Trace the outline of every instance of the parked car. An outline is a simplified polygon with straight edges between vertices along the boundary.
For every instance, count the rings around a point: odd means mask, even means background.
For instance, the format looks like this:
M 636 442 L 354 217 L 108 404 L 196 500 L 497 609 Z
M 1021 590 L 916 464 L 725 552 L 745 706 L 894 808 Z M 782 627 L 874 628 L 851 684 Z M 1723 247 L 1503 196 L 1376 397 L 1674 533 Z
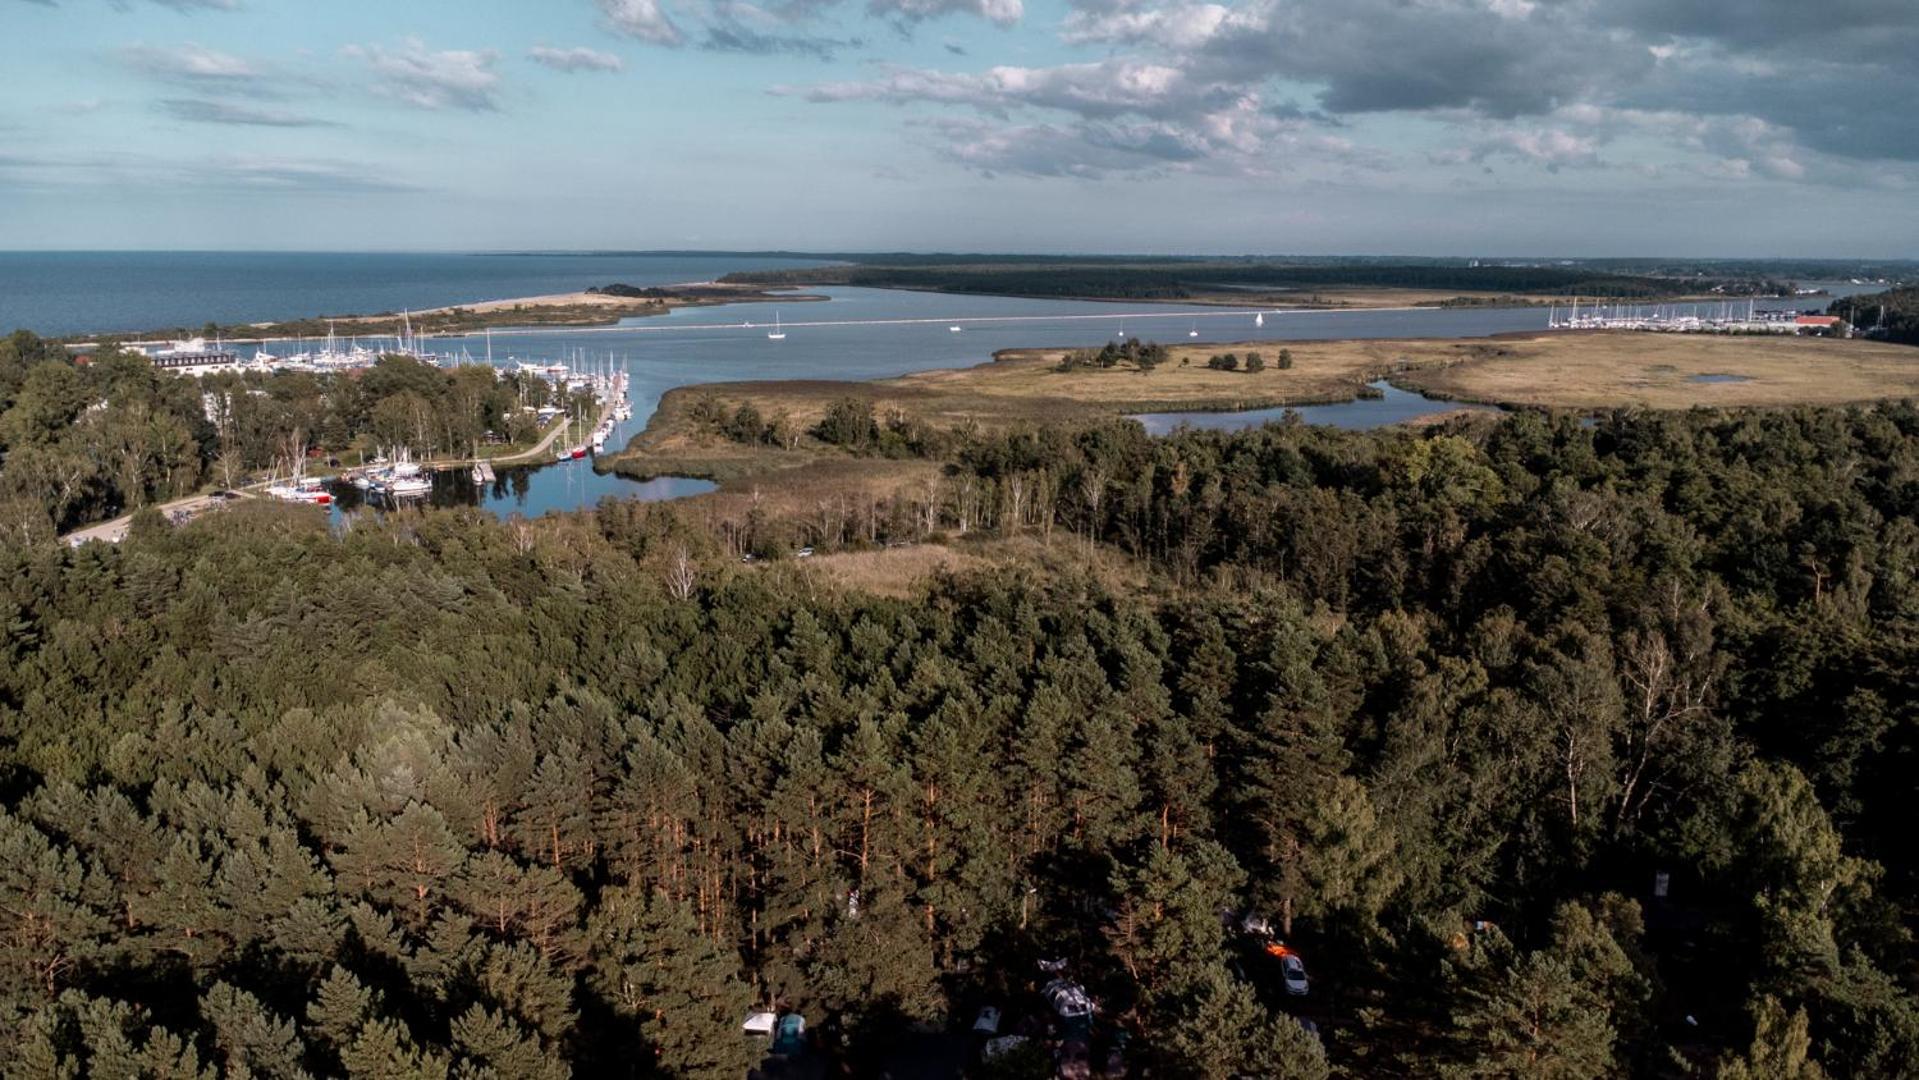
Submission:
M 1001 1013 L 998 1007 L 992 1006 L 986 1006 L 981 1009 L 972 1027 L 973 1034 L 990 1038 L 997 1035 L 1001 1021 Z
M 805 1022 L 803 1017 L 796 1013 L 788 1013 L 779 1017 L 771 1051 L 778 1055 L 797 1055 L 805 1049 Z
M 1289 952 L 1280 957 L 1281 978 L 1287 992 L 1294 995 L 1304 995 L 1308 993 L 1309 985 L 1307 975 L 1302 961 L 1297 954 Z
M 1090 1017 L 1097 1007 L 1082 986 L 1062 978 L 1049 982 L 1043 989 L 1042 994 L 1063 1020 L 1076 1020 Z

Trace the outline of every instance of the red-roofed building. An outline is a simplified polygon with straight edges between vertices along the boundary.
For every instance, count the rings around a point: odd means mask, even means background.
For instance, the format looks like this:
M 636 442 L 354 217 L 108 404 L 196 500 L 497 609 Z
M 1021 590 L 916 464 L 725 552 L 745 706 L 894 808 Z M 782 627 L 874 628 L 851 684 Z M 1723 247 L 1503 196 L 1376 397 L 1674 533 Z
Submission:
M 1800 315 L 1794 321 L 1799 333 L 1827 335 L 1839 333 L 1846 323 L 1840 317 L 1828 315 Z

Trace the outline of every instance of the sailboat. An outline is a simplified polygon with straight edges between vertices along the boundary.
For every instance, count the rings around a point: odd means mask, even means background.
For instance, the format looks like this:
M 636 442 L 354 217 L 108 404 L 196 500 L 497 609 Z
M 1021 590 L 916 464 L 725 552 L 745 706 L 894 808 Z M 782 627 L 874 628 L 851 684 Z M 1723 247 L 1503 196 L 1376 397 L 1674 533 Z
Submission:
M 1263 312 L 1256 313 L 1255 324 L 1256 327 L 1264 327 L 1264 317 Z
M 775 327 L 767 333 L 768 340 L 784 340 L 786 336 L 781 328 L 778 311 L 776 309 L 776 314 Z
M 1196 338 L 1200 335 L 1197 329 L 1196 321 L 1195 319 L 1190 330 L 1189 328 L 1189 338 Z
M 954 333 L 962 332 L 962 328 L 959 324 L 949 325 L 949 332 Z

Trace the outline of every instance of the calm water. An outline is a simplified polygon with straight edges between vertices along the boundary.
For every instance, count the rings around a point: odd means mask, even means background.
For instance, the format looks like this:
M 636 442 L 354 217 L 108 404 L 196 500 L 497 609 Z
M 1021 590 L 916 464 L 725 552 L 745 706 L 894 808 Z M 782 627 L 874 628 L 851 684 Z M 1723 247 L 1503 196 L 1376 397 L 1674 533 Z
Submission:
M 1421 394 L 1400 389 L 1381 380 L 1369 384 L 1383 396 L 1339 403 L 1224 412 L 1174 412 L 1134 415 L 1151 435 L 1166 435 L 1183 427 L 1204 430 L 1235 431 L 1282 420 L 1289 414 L 1296 415 L 1302 422 L 1355 430 L 1366 430 L 1405 422 L 1438 413 L 1465 410 L 1498 412 L 1497 407 L 1432 399 Z
M 500 469 L 493 484 L 475 485 L 468 470 L 446 470 L 433 474 L 434 491 L 419 502 L 438 507 L 481 505 L 501 518 L 517 515 L 529 517 L 592 506 L 604 496 L 660 501 L 702 494 L 717 489 L 711 481 L 684 477 L 664 477 L 642 482 L 594 473 L 589 459 Z M 336 499 L 332 510 L 336 519 L 368 504 L 361 492 L 346 483 L 329 485 Z
M 617 430 L 608 445 L 619 449 L 643 429 L 663 394 L 676 387 L 713 382 L 776 379 L 867 380 L 986 362 L 996 350 L 1020 347 L 1097 346 L 1120 335 L 1188 344 L 1402 337 L 1468 337 L 1545 328 L 1546 309 L 1488 309 L 1267 313 L 1264 327 L 1255 327 L 1252 315 L 1205 307 L 1138 305 L 980 297 L 835 287 L 819 290 L 829 300 L 680 309 L 670 315 L 585 331 L 529 330 L 492 333 L 494 363 L 612 358 L 629 372 L 635 417 Z M 704 482 L 673 478 L 642 483 L 593 471 L 584 461 L 506 471 L 478 500 L 499 514 L 535 514 L 592 506 L 604 497 L 671 498 L 711 489 Z M 442 476 L 434 496 L 435 502 L 473 502 L 469 479 Z M 484 334 L 436 343 L 439 352 L 465 350 L 477 359 L 486 355 Z M 777 313 L 788 337 L 776 343 L 765 336 Z M 1204 414 L 1208 423 L 1220 423 L 1222 414 Z
M 200 326 L 210 321 L 235 323 L 426 308 L 478 301 L 560 293 L 606 284 L 663 285 L 711 279 L 739 269 L 819 265 L 817 261 L 735 256 L 392 254 L 177 252 L 0 252 L 0 334 L 22 327 L 46 336 Z

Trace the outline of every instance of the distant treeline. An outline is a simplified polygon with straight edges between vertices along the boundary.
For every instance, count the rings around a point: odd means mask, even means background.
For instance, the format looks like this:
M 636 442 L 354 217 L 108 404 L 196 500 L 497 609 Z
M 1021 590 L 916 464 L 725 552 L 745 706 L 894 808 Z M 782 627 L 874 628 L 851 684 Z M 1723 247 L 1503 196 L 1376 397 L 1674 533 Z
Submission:
M 1586 268 L 1347 263 L 1323 265 L 1217 260 L 1116 263 L 1094 260 L 1041 263 L 1020 262 L 997 257 L 992 263 L 854 265 L 744 272 L 728 275 L 724 282 L 770 285 L 845 285 L 961 293 L 1160 300 L 1190 299 L 1243 285 L 1298 290 L 1326 287 L 1398 288 L 1623 298 L 1668 296 L 1715 285 L 1728 292 L 1767 292 L 1791 286 L 1769 281 L 1701 282 L 1595 272 Z
M 1828 313 L 1839 316 L 1860 329 L 1867 330 L 1883 327 L 1886 340 L 1919 345 L 1919 285 L 1894 289 L 1881 293 L 1848 297 L 1836 300 L 1828 308 Z

